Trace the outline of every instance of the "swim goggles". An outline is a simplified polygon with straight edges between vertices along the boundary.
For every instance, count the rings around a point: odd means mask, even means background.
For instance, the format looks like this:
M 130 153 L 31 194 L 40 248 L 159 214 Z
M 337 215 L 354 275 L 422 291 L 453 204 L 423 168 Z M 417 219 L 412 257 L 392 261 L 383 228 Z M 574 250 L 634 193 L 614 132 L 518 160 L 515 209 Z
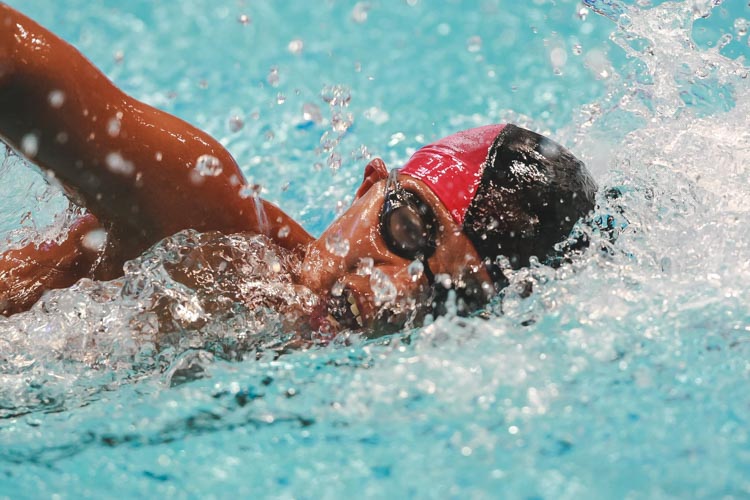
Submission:
M 434 254 L 436 247 L 436 237 L 437 225 L 435 216 L 431 208 L 415 194 L 403 188 L 398 181 L 398 170 L 394 169 L 389 173 L 385 187 L 384 205 L 380 217 L 380 231 L 383 239 L 390 251 L 401 257 L 412 260 L 418 260 L 422 262 L 428 281 L 432 283 L 434 277 L 428 266 L 427 259 Z

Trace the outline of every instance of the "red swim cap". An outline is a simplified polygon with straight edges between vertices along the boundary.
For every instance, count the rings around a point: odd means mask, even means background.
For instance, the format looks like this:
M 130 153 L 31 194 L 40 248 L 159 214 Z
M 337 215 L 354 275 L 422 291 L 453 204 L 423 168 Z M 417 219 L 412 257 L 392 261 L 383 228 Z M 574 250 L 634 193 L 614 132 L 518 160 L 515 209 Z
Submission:
M 418 179 L 427 184 L 448 210 L 457 224 L 462 225 L 467 211 L 473 200 L 481 180 L 490 147 L 504 128 L 505 124 L 496 124 L 462 131 L 420 148 L 399 171 Z

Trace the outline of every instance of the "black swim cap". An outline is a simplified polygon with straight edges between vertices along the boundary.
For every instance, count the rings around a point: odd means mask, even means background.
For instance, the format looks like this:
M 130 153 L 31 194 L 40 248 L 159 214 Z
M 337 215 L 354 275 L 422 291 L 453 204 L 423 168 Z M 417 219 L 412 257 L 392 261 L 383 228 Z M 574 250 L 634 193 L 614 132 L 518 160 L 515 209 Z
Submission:
M 464 231 L 485 263 L 496 286 L 502 287 L 506 280 L 497 262 L 498 257 L 505 256 L 513 269 L 528 265 L 531 255 L 543 262 L 554 253 L 555 245 L 568 237 L 575 223 L 593 209 L 597 186 L 584 164 L 559 144 L 537 133 L 509 124 L 503 128 L 489 149 L 478 189 L 467 211 L 463 224 Z

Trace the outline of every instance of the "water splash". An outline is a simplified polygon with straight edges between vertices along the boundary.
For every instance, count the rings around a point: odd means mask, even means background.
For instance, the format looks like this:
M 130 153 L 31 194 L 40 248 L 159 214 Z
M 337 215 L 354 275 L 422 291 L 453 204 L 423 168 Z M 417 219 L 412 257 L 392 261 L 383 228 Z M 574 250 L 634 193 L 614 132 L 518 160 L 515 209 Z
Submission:
M 0 321 L 0 379 L 0 416 L 18 414 L 36 408 L 50 409 L 78 405 L 91 394 L 114 387 L 126 381 L 142 379 L 158 374 L 176 372 L 185 378 L 185 349 L 227 359 L 240 359 L 267 350 L 281 350 L 295 335 L 317 302 L 317 298 L 308 290 L 293 284 L 291 274 L 299 264 L 293 255 L 275 246 L 263 236 L 205 234 L 184 231 L 164 240 L 140 257 L 126 264 L 124 277 L 111 282 L 96 282 L 85 279 L 69 289 L 48 292 L 30 311 Z

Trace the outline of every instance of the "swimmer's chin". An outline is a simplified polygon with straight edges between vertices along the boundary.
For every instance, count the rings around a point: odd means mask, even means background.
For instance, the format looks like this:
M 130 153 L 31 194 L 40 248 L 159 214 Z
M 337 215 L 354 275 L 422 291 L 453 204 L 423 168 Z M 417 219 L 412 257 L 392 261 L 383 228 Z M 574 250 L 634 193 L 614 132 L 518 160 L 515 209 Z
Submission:
M 343 332 L 355 333 L 367 338 L 375 338 L 395 333 L 404 329 L 421 325 L 425 317 L 425 312 L 411 304 L 388 304 L 378 307 L 373 306 L 366 298 L 359 297 L 347 289 L 335 296 L 331 295 L 320 301 L 310 318 L 310 328 L 319 334 L 320 338 L 331 338 Z

